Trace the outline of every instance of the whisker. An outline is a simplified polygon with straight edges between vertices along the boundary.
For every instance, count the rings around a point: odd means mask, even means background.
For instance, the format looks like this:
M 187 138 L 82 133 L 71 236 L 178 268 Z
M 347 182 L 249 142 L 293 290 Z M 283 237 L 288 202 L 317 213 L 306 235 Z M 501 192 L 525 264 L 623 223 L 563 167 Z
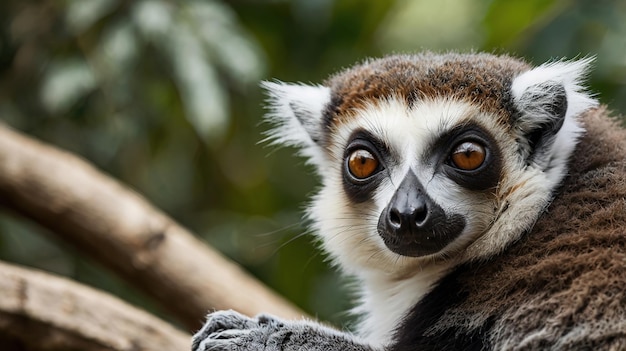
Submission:
M 259 237 L 263 237 L 272 236 L 281 232 L 285 232 L 291 229 L 292 229 L 296 228 L 300 226 L 300 223 L 294 223 L 292 224 L 286 225 L 280 228 L 273 230 L 261 233 L 254 234 L 254 236 Z
M 273 251 L 271 255 L 273 256 L 277 254 L 280 250 L 284 248 L 288 245 L 294 242 L 294 241 L 310 234 L 310 232 L 309 231 L 305 231 L 301 233 L 296 235 L 280 245 Z

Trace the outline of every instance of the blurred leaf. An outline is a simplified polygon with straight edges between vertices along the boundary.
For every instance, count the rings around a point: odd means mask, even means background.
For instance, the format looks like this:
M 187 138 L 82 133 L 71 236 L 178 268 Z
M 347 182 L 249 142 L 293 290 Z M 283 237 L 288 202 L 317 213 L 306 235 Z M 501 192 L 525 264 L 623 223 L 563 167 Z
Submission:
M 264 67 L 258 49 L 242 33 L 236 22 L 234 15 L 225 6 L 209 1 L 189 1 L 176 6 L 157 0 L 146 0 L 137 4 L 133 10 L 133 18 L 140 32 L 145 39 L 153 43 L 171 63 L 175 83 L 179 90 L 181 99 L 185 109 L 186 117 L 199 135 L 207 141 L 215 140 L 222 136 L 228 124 L 230 112 L 228 93 L 225 85 L 217 71 L 216 65 L 236 83 L 241 86 L 258 81 Z
M 132 103 L 133 94 L 131 89 L 136 89 L 136 83 L 133 83 L 133 78 L 137 78 L 135 71 L 137 63 L 141 60 L 140 53 L 140 41 L 137 37 L 135 28 L 125 21 L 114 23 L 103 31 L 102 38 L 97 44 L 96 47 L 89 56 L 97 74 L 100 86 L 117 110 L 121 112 L 126 109 L 125 107 Z
M 145 39 L 156 43 L 157 45 L 162 43 L 163 38 L 167 36 L 169 32 L 175 24 L 173 18 L 176 12 L 176 7 L 168 2 L 157 0 L 138 1 L 132 8 L 132 16 L 133 22 L 137 27 Z M 163 43 L 165 45 L 168 43 Z
M 75 58 L 53 63 L 49 66 L 42 84 L 41 93 L 42 102 L 49 112 L 57 114 L 65 112 L 75 103 L 96 87 L 96 81 L 91 69 L 84 61 Z
M 127 22 L 120 22 L 114 24 L 104 32 L 99 46 L 96 50 L 96 56 L 101 60 L 102 66 L 101 65 L 103 75 L 116 77 L 129 72 L 138 58 L 139 51 L 138 50 L 139 43 L 134 30 Z
M 66 24 L 71 33 L 77 34 L 82 32 L 99 20 L 114 10 L 119 0 L 67 0 L 67 8 L 65 14 L 65 18 Z
M 201 44 L 193 34 L 184 27 L 179 27 L 172 31 L 171 47 L 169 48 L 170 60 L 172 60 L 175 77 L 186 112 L 186 116 L 195 128 L 197 132 L 208 141 L 219 136 L 224 132 L 228 118 L 229 111 L 227 94 L 210 60 L 202 50 Z M 185 51 L 185 55 L 177 54 Z
M 264 62 L 261 50 L 253 40 L 247 36 L 238 23 L 236 16 L 229 8 L 216 2 L 192 1 L 188 6 L 185 12 L 190 18 L 190 25 L 200 38 L 204 48 L 214 60 L 234 82 L 243 85 L 257 82 L 265 71 Z

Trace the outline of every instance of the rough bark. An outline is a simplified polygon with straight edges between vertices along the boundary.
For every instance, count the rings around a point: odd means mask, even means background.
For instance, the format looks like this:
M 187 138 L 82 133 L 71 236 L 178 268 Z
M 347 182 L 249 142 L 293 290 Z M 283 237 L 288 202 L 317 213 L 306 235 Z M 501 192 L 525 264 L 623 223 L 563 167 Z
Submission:
M 190 335 L 176 329 L 155 317 L 124 302 L 115 297 L 69 280 L 33 270 L 14 266 L 0 262 L 0 290 L 2 294 L 0 301 L 0 339 L 13 338 L 15 345 L 20 344 L 19 349 L 36 350 L 111 350 L 128 351 L 151 350 L 190 350 Z
M 62 239 L 78 248 L 81 252 L 107 266 L 136 287 L 155 298 L 186 326 L 191 330 L 199 328 L 207 311 L 213 309 L 235 309 L 250 316 L 265 311 L 288 319 L 302 316 L 302 312 L 243 271 L 241 268 L 202 242 L 139 195 L 96 169 L 85 161 L 71 154 L 27 137 L 0 125 L 0 204 L 42 225 Z

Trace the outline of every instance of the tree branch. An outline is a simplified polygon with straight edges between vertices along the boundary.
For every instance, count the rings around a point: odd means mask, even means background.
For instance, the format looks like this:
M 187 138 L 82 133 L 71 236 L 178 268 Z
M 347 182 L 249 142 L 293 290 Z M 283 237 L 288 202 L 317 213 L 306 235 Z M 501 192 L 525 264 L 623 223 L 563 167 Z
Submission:
M 288 318 L 299 318 L 303 313 L 246 273 L 239 267 L 203 243 L 136 193 L 123 186 L 78 157 L 27 137 L 0 125 L 0 204 L 37 222 L 80 250 L 110 268 L 129 282 L 157 300 L 191 330 L 197 330 L 209 309 L 235 309 L 249 315 L 265 312 Z
M 0 301 L 0 334 L 7 335 L 18 339 L 29 350 L 117 350 L 121 351 L 148 350 L 189 350 L 191 337 L 157 318 L 114 297 L 66 279 L 0 262 L 0 290 L 2 294 Z

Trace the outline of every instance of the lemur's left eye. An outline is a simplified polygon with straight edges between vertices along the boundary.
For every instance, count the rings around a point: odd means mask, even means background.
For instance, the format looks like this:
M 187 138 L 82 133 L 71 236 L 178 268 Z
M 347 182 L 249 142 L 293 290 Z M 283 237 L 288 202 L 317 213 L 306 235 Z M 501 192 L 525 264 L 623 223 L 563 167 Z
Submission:
M 350 153 L 347 164 L 349 172 L 353 176 L 358 179 L 364 179 L 369 177 L 375 173 L 379 167 L 379 162 L 377 158 L 369 151 L 364 149 L 356 149 Z
M 455 147 L 450 157 L 450 161 L 453 166 L 461 170 L 470 171 L 477 169 L 482 165 L 486 157 L 486 151 L 484 146 L 476 142 L 467 141 L 461 143 Z

